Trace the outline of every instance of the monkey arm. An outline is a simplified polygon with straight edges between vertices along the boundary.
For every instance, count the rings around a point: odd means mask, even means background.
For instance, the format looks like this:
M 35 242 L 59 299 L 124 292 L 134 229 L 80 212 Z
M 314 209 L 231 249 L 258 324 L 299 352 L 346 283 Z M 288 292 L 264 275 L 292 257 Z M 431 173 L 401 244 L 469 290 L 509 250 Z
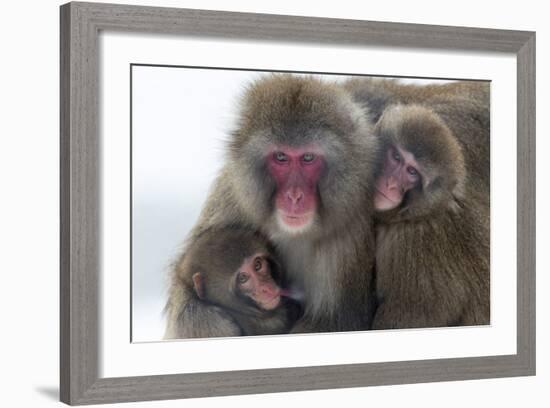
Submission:
M 433 311 L 429 313 L 421 311 L 430 306 L 428 299 L 419 302 L 411 307 L 411 304 L 405 304 L 402 300 L 397 298 L 395 301 L 387 300 L 380 304 L 374 317 L 372 329 L 376 330 L 391 329 L 413 328 L 442 327 L 456 325 L 458 321 L 458 314 L 454 315 L 451 310 L 445 310 L 438 307 L 432 307 Z
M 367 299 L 361 304 L 354 302 L 341 302 L 336 310 L 324 313 L 320 312 L 314 313 L 313 312 L 307 313 L 294 324 L 290 333 L 310 333 L 337 332 L 367 330 L 370 326 L 373 307 L 369 305 Z M 372 294 L 371 299 L 375 299 Z
M 429 220 L 415 223 L 405 223 L 388 226 L 380 226 L 377 241 L 378 249 L 376 263 L 376 282 L 379 305 L 374 318 L 373 329 L 383 329 L 424 327 L 442 327 L 458 325 L 489 324 L 489 230 L 488 217 L 481 217 L 469 209 L 475 206 L 469 201 L 464 206 L 460 214 L 434 215 Z
M 458 324 L 469 299 L 466 289 L 458 279 L 449 278 L 457 273 L 453 266 L 429 266 L 419 262 L 415 264 L 411 263 L 407 271 L 400 270 L 394 277 L 389 287 L 389 282 L 382 277 L 379 288 L 383 287 L 379 304 L 374 317 L 372 329 L 380 329 L 443 327 L 454 326 Z
M 171 295 L 166 308 L 167 320 L 167 325 L 164 339 L 195 338 L 222 337 L 242 336 L 242 331 L 232 317 L 220 308 L 206 303 L 197 298 L 191 291 L 183 286 L 172 291 Z
M 464 288 L 458 280 L 454 281 L 443 277 L 448 277 L 454 274 L 453 266 L 432 266 L 426 265 L 421 262 L 410 262 L 405 269 L 383 270 L 384 276 L 378 273 L 378 306 L 376 310 L 372 326 L 373 329 L 392 329 L 454 326 L 458 324 L 468 298 Z

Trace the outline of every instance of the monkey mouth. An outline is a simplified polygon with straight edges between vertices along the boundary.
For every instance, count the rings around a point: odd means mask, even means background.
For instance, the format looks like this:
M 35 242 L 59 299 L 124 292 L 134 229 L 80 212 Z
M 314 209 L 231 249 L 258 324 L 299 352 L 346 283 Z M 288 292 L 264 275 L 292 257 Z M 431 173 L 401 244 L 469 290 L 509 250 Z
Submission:
M 280 221 L 287 227 L 294 228 L 302 228 L 307 226 L 310 224 L 313 217 L 313 212 L 308 212 L 301 214 L 291 214 L 280 211 L 279 214 Z
M 383 192 L 380 189 L 376 188 L 374 189 L 385 198 L 391 202 L 395 204 L 397 204 L 397 202 L 389 197 Z
M 383 211 L 392 209 L 396 207 L 400 204 L 400 201 L 397 201 L 389 197 L 382 191 L 379 188 L 375 187 L 376 193 L 374 199 L 374 205 L 375 209 L 379 211 Z M 380 198 L 383 200 L 382 202 L 380 202 Z M 384 201 L 386 201 L 386 203 L 383 202 Z
M 281 297 L 279 293 L 276 293 L 273 297 L 263 302 L 262 307 L 265 310 L 272 310 L 278 307 L 281 301 Z

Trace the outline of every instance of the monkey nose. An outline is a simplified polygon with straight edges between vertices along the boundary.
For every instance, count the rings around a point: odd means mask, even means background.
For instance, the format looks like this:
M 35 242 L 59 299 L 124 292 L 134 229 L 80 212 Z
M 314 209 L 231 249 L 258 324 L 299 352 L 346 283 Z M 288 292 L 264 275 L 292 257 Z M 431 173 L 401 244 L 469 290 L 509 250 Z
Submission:
M 392 176 L 389 176 L 387 179 L 386 183 L 386 187 L 391 190 L 394 189 L 396 189 L 399 185 L 396 178 Z
M 261 292 L 266 295 L 275 296 L 280 294 L 280 289 L 276 286 L 268 285 L 261 287 Z
M 287 192 L 287 196 L 288 198 L 292 203 L 293 204 L 298 204 L 303 198 L 303 192 L 300 190 L 296 190 L 290 190 Z

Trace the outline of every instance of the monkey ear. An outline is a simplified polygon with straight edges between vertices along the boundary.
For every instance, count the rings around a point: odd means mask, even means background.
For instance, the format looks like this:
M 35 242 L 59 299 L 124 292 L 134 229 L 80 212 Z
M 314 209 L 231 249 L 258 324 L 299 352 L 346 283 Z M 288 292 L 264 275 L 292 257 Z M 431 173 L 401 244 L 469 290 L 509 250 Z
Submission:
M 198 272 L 194 274 L 193 273 L 192 278 L 195 292 L 197 296 L 201 299 L 203 299 L 205 294 L 204 293 L 204 286 L 203 279 L 202 275 Z

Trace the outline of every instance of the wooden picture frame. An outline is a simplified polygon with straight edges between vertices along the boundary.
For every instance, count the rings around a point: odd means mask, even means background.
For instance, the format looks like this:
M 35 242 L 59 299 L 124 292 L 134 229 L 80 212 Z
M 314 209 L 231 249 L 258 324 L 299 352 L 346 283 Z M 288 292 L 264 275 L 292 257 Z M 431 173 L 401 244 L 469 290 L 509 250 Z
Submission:
M 61 7 L 61 248 L 60 365 L 61 401 L 72 405 L 291 391 L 518 376 L 535 375 L 535 33 L 531 32 L 287 16 L 87 3 L 69 3 Z M 181 35 L 298 42 L 361 46 L 372 45 L 515 53 L 517 58 L 517 352 L 513 355 L 359 364 L 117 378 L 98 378 L 99 286 L 99 171 L 98 78 L 99 72 L 98 35 L 101 30 L 126 31 L 155 34 L 166 33 Z

